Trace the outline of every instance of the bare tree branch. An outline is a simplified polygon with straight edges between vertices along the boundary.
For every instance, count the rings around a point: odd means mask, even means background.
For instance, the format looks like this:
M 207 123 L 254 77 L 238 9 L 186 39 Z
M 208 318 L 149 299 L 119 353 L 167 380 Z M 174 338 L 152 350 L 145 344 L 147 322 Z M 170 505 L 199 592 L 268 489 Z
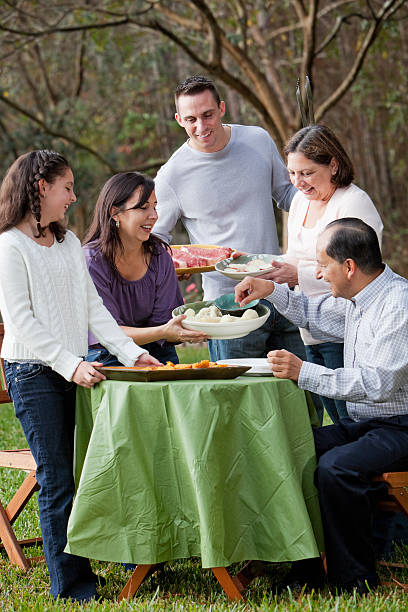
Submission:
M 342 82 L 337 88 L 320 106 L 316 112 L 316 120 L 318 123 L 326 113 L 331 108 L 344 96 L 356 79 L 362 67 L 364 61 L 369 49 L 376 39 L 380 31 L 384 21 L 393 14 L 404 4 L 406 0 L 387 0 L 383 4 L 381 9 L 377 15 L 375 21 L 370 26 L 365 36 L 355 60 L 350 70 Z
M 84 79 L 84 61 L 86 49 L 86 42 L 87 32 L 83 30 L 80 34 L 81 38 L 76 57 L 75 77 L 74 84 L 73 93 L 73 97 L 79 97 L 81 93 L 83 85 Z
M 48 75 L 48 71 L 43 59 L 40 47 L 37 41 L 36 41 L 33 48 L 37 58 L 47 91 L 53 106 L 55 106 L 58 102 L 58 97 L 52 86 Z
M 42 117 L 43 111 L 43 105 L 40 94 L 37 88 L 36 84 L 31 77 L 23 56 L 23 54 L 19 54 L 17 62 L 24 78 L 27 83 L 32 95 L 33 99 L 38 111 Z
M 109 161 L 104 158 L 96 151 L 87 145 L 73 138 L 69 135 L 65 133 L 55 131 L 51 128 L 43 121 L 34 115 L 29 111 L 23 108 L 3 94 L 3 92 L 0 92 L 0 101 L 11 108 L 28 118 L 42 128 L 44 132 L 54 137 L 63 139 L 72 144 L 78 148 L 88 152 L 96 158 L 114 174 L 118 171 Z
M 213 66 L 222 65 L 222 48 L 220 38 L 222 31 L 218 24 L 218 23 L 213 14 L 207 5 L 203 0 L 191 0 L 192 3 L 206 19 L 209 27 L 210 35 L 210 64 L 215 64 Z

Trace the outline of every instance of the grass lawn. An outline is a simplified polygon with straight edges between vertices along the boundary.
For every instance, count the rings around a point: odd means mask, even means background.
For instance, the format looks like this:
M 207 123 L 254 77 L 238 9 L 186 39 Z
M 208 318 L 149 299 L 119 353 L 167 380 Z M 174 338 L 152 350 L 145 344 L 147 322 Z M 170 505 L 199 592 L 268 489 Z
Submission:
M 364 598 L 331 595 L 328 591 L 300 597 L 287 592 L 277 596 L 274 587 L 288 570 L 289 564 L 270 564 L 265 576 L 254 581 L 245 593 L 246 600 L 245 604 L 230 603 L 210 570 L 202 570 L 198 559 L 168 563 L 162 572 L 151 577 L 142 585 L 133 601 L 117 604 L 116 599 L 129 576 L 119 564 L 91 561 L 96 572 L 106 577 L 107 583 L 100 592 L 104 600 L 82 606 L 70 603 L 56 603 L 48 597 L 49 581 L 45 563 L 35 563 L 26 574 L 10 564 L 4 552 L 0 552 L 0 611 L 5 612 L 19 611 L 36 612 L 51 610 L 62 611 L 80 609 L 101 612 L 112 610 L 159 610 L 164 609 L 177 611 L 214 610 L 226 610 L 235 611 L 254 610 L 279 612 L 288 611 L 346 611 L 388 612 L 408 610 L 408 596 L 402 588 L 383 587 Z M 0 406 L 1 448 L 20 448 L 27 445 L 11 405 Z M 36 494 L 15 524 L 15 530 L 19 539 L 40 535 Z M 24 474 L 14 470 L 0 469 L 0 497 L 3 503 L 10 499 L 10 494 L 24 478 Z M 178 348 L 181 362 L 190 362 L 208 358 L 207 347 L 196 347 L 188 345 Z M 408 548 L 400 551 L 399 559 L 408 558 Z M 403 582 L 408 581 L 405 569 L 398 577 Z M 41 549 L 34 549 L 28 554 L 41 555 Z M 384 580 L 389 580 L 387 572 L 383 573 Z

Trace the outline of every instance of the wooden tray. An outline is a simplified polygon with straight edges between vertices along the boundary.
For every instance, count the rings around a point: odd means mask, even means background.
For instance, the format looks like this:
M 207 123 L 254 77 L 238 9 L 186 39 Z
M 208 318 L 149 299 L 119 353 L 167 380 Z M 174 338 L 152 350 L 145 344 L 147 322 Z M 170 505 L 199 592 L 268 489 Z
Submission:
M 195 267 L 181 268 L 175 268 L 177 276 L 180 276 L 186 274 L 201 273 L 215 271 L 215 264 L 210 266 Z M 170 245 L 171 249 L 180 249 L 184 246 L 191 246 L 205 248 L 219 248 L 219 245 L 195 244 L 188 244 L 184 245 Z
M 144 370 L 140 368 L 112 367 L 99 367 L 95 368 L 105 375 L 108 380 L 116 380 L 141 382 L 164 381 L 207 379 L 233 379 L 245 373 L 251 367 L 247 366 L 230 366 L 219 368 L 215 367 L 209 368 L 198 368 L 163 370 Z

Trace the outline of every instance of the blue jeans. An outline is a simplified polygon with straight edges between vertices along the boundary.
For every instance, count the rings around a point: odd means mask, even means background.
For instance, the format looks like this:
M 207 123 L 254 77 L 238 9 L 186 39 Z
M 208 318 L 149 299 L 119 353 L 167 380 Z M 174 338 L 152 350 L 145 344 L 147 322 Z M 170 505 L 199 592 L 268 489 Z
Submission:
M 344 367 L 343 353 L 344 345 L 341 343 L 335 343 L 327 342 L 314 345 L 306 345 L 306 351 L 307 359 L 309 362 L 324 366 L 331 369 L 335 369 Z M 343 418 L 348 417 L 346 402 L 343 400 L 329 398 L 320 396 L 324 407 L 334 423 L 336 423 Z M 316 406 L 320 423 L 323 421 L 323 410 Z
M 276 310 L 274 306 L 267 300 L 261 300 L 261 303 L 267 306 L 270 311 L 270 315 L 263 326 L 243 337 L 230 340 L 209 340 L 209 346 L 210 360 L 215 361 L 224 359 L 239 358 L 258 358 L 265 357 L 269 351 L 283 348 L 295 354 L 303 360 L 307 359 L 306 358 L 305 348 L 300 335 L 298 328 Z
M 66 380 L 48 367 L 37 363 L 12 363 L 5 361 L 5 368 L 8 391 L 14 405 L 15 413 L 21 424 L 28 443 L 37 465 L 36 476 L 40 489 L 38 498 L 40 522 L 43 539 L 45 557 L 51 581 L 50 595 L 55 598 L 59 597 L 84 601 L 96 596 L 96 588 L 97 576 L 93 573 L 88 559 L 64 553 L 68 520 L 74 495 L 73 454 L 75 415 L 75 401 L 76 385 Z
M 154 357 L 164 364 L 168 361 L 172 361 L 174 363 L 179 363 L 179 361 L 175 347 L 175 346 L 166 342 L 162 345 L 156 342 L 152 342 L 141 346 L 145 349 Z M 103 363 L 104 367 L 113 366 L 122 366 L 123 364 L 118 361 L 117 357 L 111 354 L 104 348 L 95 348 L 89 347 L 88 355 L 86 359 L 91 362 L 96 361 Z

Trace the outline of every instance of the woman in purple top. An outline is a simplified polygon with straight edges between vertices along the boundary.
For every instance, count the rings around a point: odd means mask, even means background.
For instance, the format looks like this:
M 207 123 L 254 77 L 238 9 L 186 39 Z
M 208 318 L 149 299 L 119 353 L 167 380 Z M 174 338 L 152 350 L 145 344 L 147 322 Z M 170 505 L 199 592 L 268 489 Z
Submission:
M 162 362 L 171 361 L 177 364 L 178 360 L 174 343 L 189 341 L 201 341 L 207 338 L 201 333 L 182 328 L 181 321 L 186 315 L 171 318 L 172 309 L 184 303 L 182 297 L 168 245 L 151 233 L 157 220 L 156 199 L 153 180 L 137 172 L 115 174 L 104 185 L 97 201 L 92 222 L 84 241 L 84 251 L 89 271 L 104 304 L 127 335 Z M 97 342 L 96 338 L 90 336 L 88 357 L 108 365 L 120 365 L 116 358 Z

